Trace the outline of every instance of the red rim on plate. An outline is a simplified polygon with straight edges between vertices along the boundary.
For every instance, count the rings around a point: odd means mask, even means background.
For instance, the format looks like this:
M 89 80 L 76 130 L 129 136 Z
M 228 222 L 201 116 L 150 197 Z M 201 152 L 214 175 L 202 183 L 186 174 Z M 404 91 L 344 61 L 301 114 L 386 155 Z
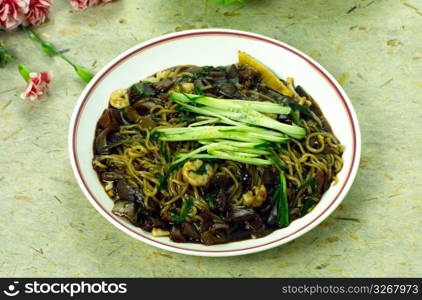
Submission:
M 191 254 L 197 254 L 230 253 L 234 254 L 252 249 L 256 250 L 251 252 L 256 252 L 257 248 L 261 248 L 268 245 L 275 244 L 290 237 L 307 228 L 314 223 L 332 207 L 344 190 L 350 179 L 357 162 L 357 137 L 358 127 L 354 120 L 353 115 L 345 98 L 335 83 L 325 71 L 311 60 L 299 52 L 287 46 L 280 42 L 261 36 L 244 32 L 219 30 L 198 30 L 185 33 L 183 32 L 153 41 L 131 51 L 116 61 L 105 70 L 89 89 L 86 93 L 73 117 L 73 127 L 70 128 L 71 135 L 71 154 L 75 167 L 75 175 L 79 178 L 85 189 L 103 212 L 128 231 L 137 236 L 150 241 L 154 244 L 161 245 L 168 249 L 172 248 L 182 250 Z M 343 184 L 336 195 L 330 203 L 321 213 L 304 225 L 295 231 L 287 235 L 277 239 L 254 246 L 228 250 L 205 250 L 186 248 L 182 246 L 177 246 L 153 239 L 127 226 L 125 222 L 105 209 L 97 199 L 87 183 L 81 171 L 79 159 L 77 151 L 77 134 L 81 116 L 90 97 L 101 82 L 108 74 L 121 64 L 130 58 L 141 53 L 149 48 L 178 39 L 188 38 L 194 36 L 210 36 L 208 35 L 234 36 L 240 38 L 256 40 L 274 45 L 292 53 L 303 60 L 320 74 L 328 83 L 335 92 L 345 109 L 352 129 L 352 160 Z

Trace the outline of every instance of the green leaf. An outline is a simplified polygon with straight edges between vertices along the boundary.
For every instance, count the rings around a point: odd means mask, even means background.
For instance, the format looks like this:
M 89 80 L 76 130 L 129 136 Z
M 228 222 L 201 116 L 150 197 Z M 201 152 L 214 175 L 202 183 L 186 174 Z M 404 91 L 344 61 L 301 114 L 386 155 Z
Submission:
M 88 70 L 81 66 L 79 66 L 75 65 L 74 68 L 78 76 L 87 83 L 91 82 L 90 81 L 94 76 L 94 74 Z
M 27 82 L 29 82 L 30 78 L 30 71 L 25 65 L 21 64 L 19 64 L 18 67 L 17 66 L 19 72 L 23 79 Z

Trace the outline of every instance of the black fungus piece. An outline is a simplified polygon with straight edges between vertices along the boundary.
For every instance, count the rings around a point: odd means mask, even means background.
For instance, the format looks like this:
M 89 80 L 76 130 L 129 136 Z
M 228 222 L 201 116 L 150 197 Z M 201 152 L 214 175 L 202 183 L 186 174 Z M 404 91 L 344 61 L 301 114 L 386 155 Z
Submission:
M 201 89 L 207 86 L 210 86 L 211 84 L 207 79 L 203 78 L 199 78 L 194 81 L 194 86 L 199 88 Z
M 236 98 L 237 94 L 238 96 L 238 91 L 236 87 L 233 83 L 224 83 L 219 85 L 218 86 L 218 92 L 222 95 L 228 98 Z
M 133 124 L 138 123 L 141 117 L 137 111 L 136 109 L 131 106 L 127 106 L 129 107 L 124 108 L 123 112 L 124 118 L 128 121 Z
M 173 85 L 174 83 L 174 81 L 170 79 L 163 79 L 153 85 L 158 92 L 163 93 L 167 92 Z
M 269 167 L 265 167 L 261 178 L 262 179 L 262 183 L 267 187 L 272 187 L 278 184 L 278 173 L 279 173 L 276 167 L 272 166 L 267 166 Z
M 268 198 L 258 209 L 257 207 L 257 211 L 259 215 L 263 219 L 267 221 L 273 207 L 274 201 L 272 197 L 268 197 Z M 271 193 L 272 194 L 274 193 L 274 189 Z
M 221 176 L 217 176 L 217 184 L 220 189 L 227 190 L 231 185 L 231 180 L 230 176 L 226 175 L 219 175 Z
M 205 245 L 210 245 L 224 243 L 229 241 L 229 232 L 230 228 L 229 224 L 218 222 L 213 224 L 209 227 L 207 231 L 201 233 L 201 238 Z
M 105 109 L 102 114 L 98 122 L 98 126 L 102 129 L 109 127 L 112 121 L 109 109 Z
M 200 211 L 199 216 L 205 221 L 213 221 L 215 219 L 215 215 L 210 211 L 206 209 L 204 209 Z
M 124 121 L 122 117 L 122 112 L 120 110 L 113 108 L 109 108 L 109 112 L 111 117 L 111 121 L 112 123 L 116 123 L 121 125 L 124 124 Z
M 102 181 L 107 182 L 111 182 L 116 181 L 122 179 L 123 179 L 123 175 L 116 172 L 112 172 L 112 171 L 110 172 L 103 172 L 101 175 L 101 177 Z
M 134 224 L 135 220 L 135 211 L 136 213 L 135 207 L 135 203 L 131 201 L 121 200 L 117 200 L 114 204 L 112 211 L 112 213 L 118 216 L 123 217 L 127 219 Z
M 183 235 L 187 237 L 192 241 L 200 241 L 201 235 L 200 237 L 200 233 L 197 230 L 194 225 L 193 225 L 189 223 L 185 222 L 181 224 L 181 231 Z
M 117 109 L 113 108 L 109 108 L 104 110 L 98 122 L 98 125 L 100 129 L 104 129 L 110 126 L 112 123 L 123 124 L 123 120 L 122 120 L 120 112 Z
M 226 79 L 226 72 L 224 71 L 209 71 L 208 74 L 208 76 L 214 80 L 220 81 Z
M 152 84 L 143 82 L 140 86 L 141 91 L 142 91 L 144 96 L 147 97 L 152 97 L 156 95 L 157 94 L 157 90 L 155 88 L 156 84 Z
M 189 67 L 183 70 L 183 72 L 192 73 L 192 74 L 195 73 L 201 72 L 202 68 L 197 66 L 191 66 L 193 67 Z
M 237 67 L 235 66 L 237 65 L 232 64 L 227 70 L 227 78 L 231 80 L 232 82 L 237 83 L 239 80 L 239 72 Z
M 247 220 L 250 218 L 255 216 L 256 214 L 255 210 L 252 208 L 244 206 L 231 206 L 230 212 L 229 215 L 229 220 L 232 222 L 246 221 Z
M 111 148 L 113 144 L 120 142 L 122 140 L 122 136 L 119 132 L 115 132 L 111 134 L 110 134 L 108 138 L 108 142 L 110 143 L 109 147 Z
M 159 213 L 161 209 L 161 208 L 160 204 L 150 198 L 148 201 L 148 206 L 150 211 L 155 213 Z
M 183 234 L 179 226 L 180 225 L 173 225 L 172 229 L 170 233 L 170 239 L 175 242 L 186 242 L 188 241 L 187 237 Z
M 139 225 L 142 229 L 146 231 L 151 232 L 153 228 L 169 229 L 167 228 L 170 227 L 157 216 L 152 214 L 149 212 L 141 212 L 139 215 Z
M 134 201 L 138 202 L 136 203 L 141 203 L 143 200 L 143 196 L 141 192 L 135 189 L 132 185 L 128 183 L 126 179 L 122 178 L 123 179 L 119 179 L 115 187 L 115 192 L 121 200 Z
M 229 240 L 231 241 L 235 241 L 247 239 L 251 237 L 251 233 L 250 231 L 246 229 L 238 223 L 232 223 L 231 226 L 229 234 Z
M 258 214 L 256 214 L 252 216 L 245 221 L 245 229 L 249 230 L 254 236 L 263 236 L 266 229 L 264 224 L 261 218 Z
M 246 68 L 246 69 L 240 71 L 239 74 L 239 79 L 241 83 L 251 82 L 256 83 L 259 79 L 259 73 L 256 71 L 250 68 Z
M 157 93 L 157 92 L 154 87 L 154 85 L 150 83 L 141 82 L 136 84 L 137 89 L 133 86 L 130 88 L 128 93 L 129 97 L 130 103 L 133 103 L 147 97 L 154 97 Z
M 144 95 L 140 94 L 135 88 L 131 87 L 130 87 L 128 91 L 128 95 L 130 103 L 133 103 L 138 101 L 144 98 Z
M 225 215 L 228 209 L 228 203 L 225 190 L 221 189 L 220 189 L 215 198 L 216 209 L 220 215 Z
M 212 212 L 209 210 L 205 209 L 200 211 L 199 215 L 203 220 L 200 225 L 199 230 L 200 233 L 202 233 L 208 230 L 213 223 L 220 220 L 221 219 Z
M 106 154 L 109 149 L 108 148 L 108 140 L 110 135 L 115 132 L 118 131 L 119 126 L 115 123 L 110 123 L 110 125 L 98 134 L 95 139 L 95 149 L 97 154 Z
M 151 108 L 152 108 L 157 105 L 162 105 L 162 102 L 157 98 L 146 98 L 138 101 L 131 105 L 136 110 L 142 115 L 146 115 L 150 113 Z
M 208 231 L 201 233 L 201 238 L 204 244 L 207 245 L 213 245 L 218 244 L 225 243 L 227 242 L 227 238 L 226 236 L 222 236 L 216 233 L 213 233 L 209 231 Z
M 210 194 L 215 190 L 216 186 L 217 178 L 214 176 L 210 178 L 205 186 L 202 187 L 202 195 L 205 196 L 209 195 Z
M 222 223 L 218 222 L 211 225 L 208 230 L 209 231 L 212 233 L 221 235 L 225 235 L 226 236 L 228 234 L 230 227 L 227 223 Z

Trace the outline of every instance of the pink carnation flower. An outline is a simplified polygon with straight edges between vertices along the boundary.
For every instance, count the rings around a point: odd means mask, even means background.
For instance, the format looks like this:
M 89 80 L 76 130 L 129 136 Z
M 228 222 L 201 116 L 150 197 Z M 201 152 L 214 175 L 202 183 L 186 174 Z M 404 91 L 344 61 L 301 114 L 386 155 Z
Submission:
M 51 73 L 46 71 L 38 73 L 31 72 L 29 75 L 29 80 L 25 88 L 25 90 L 21 95 L 21 99 L 28 99 L 32 101 L 41 100 L 45 96 L 48 91 L 49 87 L 52 77 Z
M 37 26 L 45 22 L 46 18 L 50 11 L 51 5 L 51 1 L 53 0 L 30 0 L 29 6 L 29 10 L 25 16 L 26 20 L 24 22 L 25 25 L 30 25 Z
M 83 11 L 90 7 L 95 6 L 101 3 L 105 3 L 113 1 L 114 0 L 70 0 L 71 4 L 75 10 Z
M 25 19 L 25 15 L 28 11 L 29 7 L 29 0 L 0 0 L 0 29 L 11 30 L 16 28 L 23 23 Z

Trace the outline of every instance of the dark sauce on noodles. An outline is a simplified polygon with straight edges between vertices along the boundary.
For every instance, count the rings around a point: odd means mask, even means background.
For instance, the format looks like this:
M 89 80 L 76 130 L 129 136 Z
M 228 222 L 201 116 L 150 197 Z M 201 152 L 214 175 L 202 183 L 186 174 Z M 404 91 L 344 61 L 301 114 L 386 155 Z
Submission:
M 265 236 L 280 227 L 277 222 L 277 204 L 273 195 L 279 184 L 279 170 L 274 166 L 255 166 L 228 160 L 203 161 L 202 164 L 211 166 L 213 171 L 204 185 L 192 186 L 183 175 L 183 165 L 171 168 L 170 164 L 175 153 L 187 153 L 199 147 L 198 142 L 163 142 L 159 140 L 156 130 L 161 127 L 183 127 L 195 122 L 195 115 L 179 109 L 175 103 L 169 100 L 168 91 L 184 91 L 225 99 L 239 99 L 279 103 L 290 105 L 307 133 L 304 139 L 298 140 L 294 139 L 280 146 L 276 153 L 285 166 L 284 172 L 287 180 L 287 197 L 290 222 L 301 217 L 313 209 L 324 193 L 336 180 L 336 174 L 341 170 L 343 147 L 336 138 L 316 102 L 299 86 L 295 86 L 291 78 L 284 83 L 294 92 L 295 97 L 287 97 L 269 88 L 261 82 L 261 75 L 252 68 L 236 65 L 224 67 L 179 66 L 159 72 L 127 89 L 114 92 L 110 100 L 111 105 L 104 111 L 97 124 L 95 135 L 93 165 L 107 193 L 114 202 L 113 213 L 128 220 L 133 224 L 158 236 L 167 236 L 175 242 L 190 242 L 211 245 Z M 245 205 L 245 193 L 265 189 L 265 198 L 258 207 Z M 294 122 L 291 115 L 268 115 L 288 125 Z M 207 169 L 203 167 L 202 175 L 207 174 Z M 201 176 L 198 168 L 196 176 Z

